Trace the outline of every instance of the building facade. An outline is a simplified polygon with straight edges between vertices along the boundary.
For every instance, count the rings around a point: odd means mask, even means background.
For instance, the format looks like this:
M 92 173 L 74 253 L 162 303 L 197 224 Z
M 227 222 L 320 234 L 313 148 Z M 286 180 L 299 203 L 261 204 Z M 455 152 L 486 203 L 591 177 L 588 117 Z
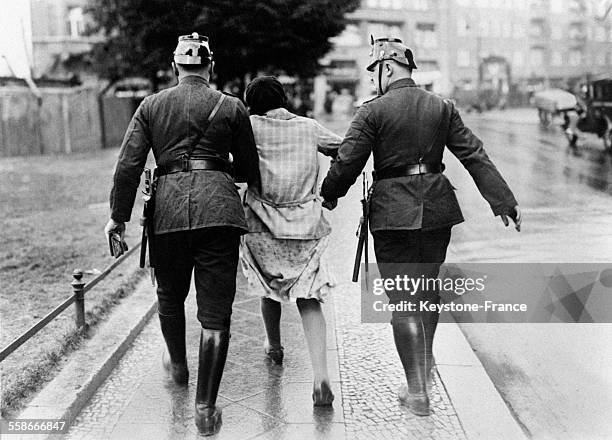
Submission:
M 82 57 L 90 51 L 93 43 L 99 41 L 99 37 L 86 35 L 89 22 L 86 12 L 88 0 L 30 0 L 31 4 L 32 38 L 32 55 L 34 77 L 48 76 L 53 77 L 62 77 L 70 74 L 72 70 L 77 70 Z M 72 65 L 77 65 L 76 69 L 71 69 Z
M 357 97 L 368 94 L 372 87 L 369 74 L 365 71 L 370 47 L 369 36 L 400 36 L 413 51 L 419 68 L 414 74 L 415 80 L 421 85 L 443 95 L 452 96 L 463 91 L 488 90 L 504 95 L 519 93 L 526 94 L 539 88 L 552 87 L 573 87 L 588 76 L 612 72 L 612 19 L 601 17 L 601 2 L 593 0 L 363 0 L 361 7 L 347 16 L 348 24 L 344 33 L 334 39 L 334 49 L 321 61 L 326 67 L 324 78 L 328 89 L 348 88 Z
M 325 68 L 325 78 L 328 88 L 340 93 L 342 89 L 347 89 L 357 98 L 373 93 L 370 74 L 364 69 L 369 63 L 370 37 L 399 36 L 413 50 L 418 67 L 414 77 L 419 84 L 429 89 L 443 90 L 449 87 L 445 82 L 448 77 L 447 50 L 444 44 L 446 26 L 442 9 L 445 0 L 364 0 L 360 8 L 347 16 L 348 23 L 344 33 L 333 39 L 334 49 L 321 61 Z

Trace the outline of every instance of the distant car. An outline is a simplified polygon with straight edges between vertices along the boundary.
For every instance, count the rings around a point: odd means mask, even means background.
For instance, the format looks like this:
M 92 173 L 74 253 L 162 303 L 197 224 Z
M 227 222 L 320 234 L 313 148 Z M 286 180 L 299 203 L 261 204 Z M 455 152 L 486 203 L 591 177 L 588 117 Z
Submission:
M 584 99 L 586 104 L 586 115 L 579 121 L 578 128 L 582 131 L 594 133 L 602 139 L 605 147 L 608 151 L 612 153 L 612 77 L 606 76 L 591 79 L 585 86 L 586 92 Z

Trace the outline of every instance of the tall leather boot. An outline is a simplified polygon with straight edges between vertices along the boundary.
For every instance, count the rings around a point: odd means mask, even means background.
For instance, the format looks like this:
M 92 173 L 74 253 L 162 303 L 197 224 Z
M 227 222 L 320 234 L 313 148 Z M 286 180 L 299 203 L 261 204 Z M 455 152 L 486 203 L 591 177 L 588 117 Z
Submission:
M 222 423 L 221 410 L 215 406 L 217 396 L 226 360 L 228 350 L 230 335 L 229 330 L 214 330 L 202 328 L 199 353 L 199 365 L 197 386 L 195 408 L 195 422 L 200 434 L 207 436 L 218 433 Z
M 425 327 L 422 317 L 417 315 L 398 318 L 394 317 L 392 322 L 395 344 L 407 378 L 407 386 L 401 387 L 398 396 L 400 400 L 410 411 L 419 416 L 426 416 L 430 414 L 429 399 L 426 386 L 428 372 L 427 357 L 427 344 Z
M 168 351 L 164 353 L 162 360 L 164 367 L 170 374 L 175 383 L 182 385 L 187 385 L 189 376 L 186 359 L 185 324 L 184 312 L 176 315 L 164 315 L 159 313 L 160 326 Z
M 423 316 L 425 328 L 426 352 L 427 378 L 427 387 L 429 392 L 433 385 L 433 380 L 435 361 L 433 354 L 433 342 L 440 314 L 437 312 L 425 312 Z

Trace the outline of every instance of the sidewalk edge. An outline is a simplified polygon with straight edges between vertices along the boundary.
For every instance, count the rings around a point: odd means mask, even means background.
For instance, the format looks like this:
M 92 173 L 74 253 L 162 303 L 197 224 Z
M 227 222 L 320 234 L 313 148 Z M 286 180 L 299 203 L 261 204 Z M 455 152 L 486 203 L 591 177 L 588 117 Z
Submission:
M 150 281 L 145 278 L 138 283 L 133 293 L 120 304 L 112 313 L 110 319 L 102 324 L 91 339 L 84 344 L 54 379 L 48 384 L 43 389 L 19 415 L 18 419 L 58 419 L 65 420 L 69 426 L 104 381 L 108 377 L 157 309 L 157 297 L 151 294 Z M 57 435 L 47 435 L 43 436 L 39 435 L 23 435 L 16 438 L 21 440 L 32 439 L 62 438 Z
M 468 341 L 456 322 L 439 324 L 436 334 L 436 340 L 434 347 L 437 371 L 451 401 L 466 435 L 469 440 L 477 439 L 490 440 L 514 440 L 527 439 L 526 435 L 501 396 L 486 372 L 483 365 L 474 353 Z

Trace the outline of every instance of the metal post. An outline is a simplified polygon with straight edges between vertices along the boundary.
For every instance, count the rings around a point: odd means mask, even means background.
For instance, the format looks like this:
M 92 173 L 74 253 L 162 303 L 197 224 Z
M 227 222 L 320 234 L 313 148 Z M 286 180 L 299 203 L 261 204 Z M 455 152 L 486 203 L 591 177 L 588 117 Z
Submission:
M 80 269 L 74 269 L 73 276 L 74 280 L 70 283 L 73 289 L 74 295 L 75 310 L 76 314 L 75 316 L 75 320 L 77 328 L 84 328 L 85 324 L 85 313 L 84 294 L 83 290 L 85 285 L 85 281 L 82 281 L 83 273 Z

